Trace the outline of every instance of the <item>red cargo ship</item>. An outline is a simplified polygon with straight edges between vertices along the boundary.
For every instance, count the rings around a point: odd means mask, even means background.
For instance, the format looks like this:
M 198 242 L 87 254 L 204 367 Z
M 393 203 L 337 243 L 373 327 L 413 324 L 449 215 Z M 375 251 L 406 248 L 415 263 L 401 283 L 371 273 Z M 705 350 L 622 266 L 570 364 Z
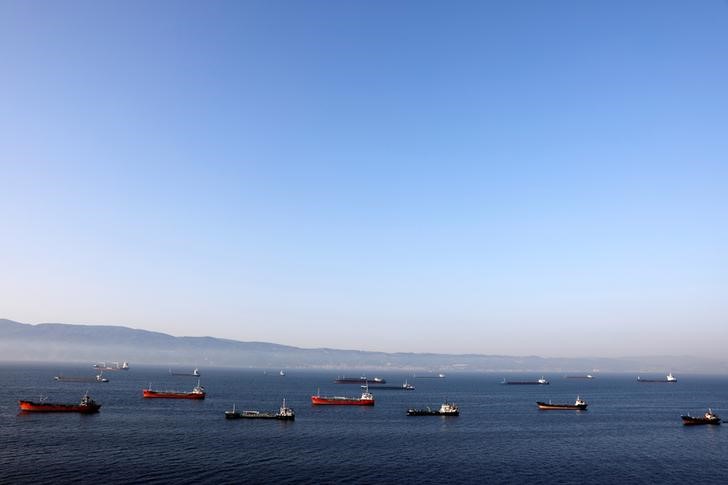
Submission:
M 198 383 L 191 392 L 167 391 L 156 391 L 151 389 L 151 383 L 149 388 L 143 390 L 143 398 L 156 398 L 179 399 L 185 399 L 200 400 L 205 399 L 206 394 L 203 386 Z
M 375 403 L 374 397 L 366 388 L 360 397 L 325 396 L 320 396 L 319 394 L 312 396 L 311 399 L 313 405 L 348 405 L 371 406 Z
M 99 412 L 101 405 L 97 403 L 86 394 L 85 394 L 79 404 L 48 403 L 43 401 L 38 402 L 19 400 L 19 407 L 22 412 L 75 412 L 87 414 Z

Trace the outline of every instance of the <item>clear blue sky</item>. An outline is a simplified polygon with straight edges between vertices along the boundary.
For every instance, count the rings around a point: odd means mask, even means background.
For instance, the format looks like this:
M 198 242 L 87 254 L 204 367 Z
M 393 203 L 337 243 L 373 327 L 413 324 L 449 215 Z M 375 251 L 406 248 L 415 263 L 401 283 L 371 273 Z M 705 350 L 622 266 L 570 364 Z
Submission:
M 215 2 L 0 2 L 0 316 L 26 322 L 122 324 L 180 335 L 206 335 L 300 345 L 384 350 L 529 354 L 549 356 L 661 354 L 724 355 L 728 332 L 728 3 L 721 1 L 505 1 L 501 2 L 279 1 Z

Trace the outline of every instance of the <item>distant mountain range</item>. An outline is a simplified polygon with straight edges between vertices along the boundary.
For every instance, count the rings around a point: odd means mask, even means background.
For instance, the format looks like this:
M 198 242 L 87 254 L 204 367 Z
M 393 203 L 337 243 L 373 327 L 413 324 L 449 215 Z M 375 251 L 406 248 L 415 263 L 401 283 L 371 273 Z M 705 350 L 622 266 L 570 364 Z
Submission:
M 181 365 L 198 366 L 221 366 L 272 369 L 317 368 L 375 370 L 404 370 L 415 373 L 463 371 L 540 372 L 641 372 L 728 373 L 728 362 L 685 356 L 669 356 L 614 358 L 554 358 L 469 354 L 391 353 L 321 348 L 308 349 L 263 342 L 247 342 L 209 337 L 175 337 L 167 334 L 118 326 L 80 325 L 49 323 L 32 325 L 0 318 L 0 361 L 77 362 L 127 361 L 133 364 Z

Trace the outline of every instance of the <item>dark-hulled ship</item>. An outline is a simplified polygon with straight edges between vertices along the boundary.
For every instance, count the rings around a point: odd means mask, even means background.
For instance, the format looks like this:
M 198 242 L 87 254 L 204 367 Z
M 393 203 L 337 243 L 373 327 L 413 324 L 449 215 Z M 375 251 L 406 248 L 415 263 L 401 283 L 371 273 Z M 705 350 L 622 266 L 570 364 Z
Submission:
M 433 410 L 429 407 L 422 409 L 408 409 L 407 416 L 459 416 L 459 407 L 454 403 L 446 402 L 441 405 L 439 409 Z
M 196 368 L 191 372 L 186 372 L 174 371 L 171 369 L 169 370 L 170 374 L 171 375 L 175 376 L 188 377 L 200 377 L 201 375 L 198 368 Z
M 287 407 L 285 398 L 283 400 L 282 404 L 277 412 L 262 412 L 255 410 L 246 410 L 241 412 L 237 412 L 233 404 L 233 411 L 225 411 L 225 419 L 270 419 L 291 421 L 295 420 L 295 411 L 291 408 Z
M 542 376 L 540 379 L 531 381 L 519 381 L 509 380 L 503 379 L 502 384 L 507 385 L 548 385 L 551 383 Z
M 402 385 L 396 386 L 398 385 L 380 385 L 376 386 L 376 390 L 415 390 L 415 386 L 405 381 Z M 369 385 L 361 385 L 362 389 L 367 388 Z
M 548 403 L 542 402 L 540 401 L 536 403 L 539 409 L 544 410 L 586 410 L 588 405 L 586 401 L 582 400 L 578 395 L 574 404 L 555 404 L 550 402 Z
M 671 374 L 673 373 L 669 373 L 664 379 L 644 379 L 639 376 L 637 377 L 637 381 L 641 383 L 676 383 L 678 379 Z
M 687 415 L 680 416 L 684 425 L 721 425 L 721 418 L 709 409 L 703 416 L 699 417 L 695 417 Z
M 338 377 L 334 380 L 334 383 L 339 384 L 364 384 L 369 385 L 386 384 L 387 381 L 385 379 L 377 377 L 372 378 L 368 378 L 364 376 L 358 378 L 354 378 L 342 376 Z
M 109 382 L 109 379 L 103 376 L 101 372 L 94 377 L 78 376 L 67 376 L 59 375 L 54 377 L 54 380 L 60 382 L 70 382 L 93 383 L 105 383 Z

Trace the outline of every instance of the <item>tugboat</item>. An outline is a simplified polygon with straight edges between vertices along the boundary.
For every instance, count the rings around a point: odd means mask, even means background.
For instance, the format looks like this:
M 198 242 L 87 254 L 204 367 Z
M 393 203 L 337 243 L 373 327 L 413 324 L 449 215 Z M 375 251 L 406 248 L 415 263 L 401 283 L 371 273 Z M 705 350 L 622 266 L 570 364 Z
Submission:
M 374 396 L 369 392 L 367 387 L 361 395 L 361 397 L 324 396 L 317 395 L 311 396 L 312 405 L 350 405 L 369 406 L 373 406 L 375 402 Z
M 717 415 L 713 413 L 710 408 L 702 417 L 695 417 L 687 415 L 680 416 L 684 425 L 721 425 L 721 418 Z
M 677 382 L 677 378 L 672 375 L 672 373 L 668 373 L 668 374 L 665 379 L 643 379 L 639 376 L 637 377 L 637 381 L 643 383 L 675 383 Z
M 203 386 L 201 386 L 198 379 L 197 387 L 196 385 L 191 392 L 167 391 L 156 391 L 151 389 L 151 382 L 148 389 L 143 389 L 143 398 L 156 398 L 179 399 L 183 399 L 200 400 L 205 399 L 206 394 Z
M 556 404 L 541 402 L 537 402 L 538 408 L 544 410 L 586 410 L 588 405 L 586 401 L 582 400 L 578 395 L 574 404 Z
M 82 398 L 79 404 L 48 403 L 43 400 L 38 402 L 19 400 L 19 407 L 21 412 L 75 412 L 85 414 L 97 413 L 102 405 L 97 403 L 86 393 Z
M 295 420 L 295 413 L 293 409 L 286 406 L 286 401 L 284 398 L 282 404 L 277 412 L 263 412 L 252 410 L 248 410 L 240 412 L 237 412 L 233 404 L 233 411 L 226 411 L 225 414 L 226 419 L 271 419 L 292 421 Z
M 548 385 L 551 383 L 542 376 L 540 379 L 533 381 L 509 381 L 504 378 L 501 384 L 510 385 Z
M 408 409 L 407 416 L 459 416 L 459 410 L 458 406 L 454 403 L 444 402 L 438 410 L 433 410 L 428 407 L 424 409 Z

